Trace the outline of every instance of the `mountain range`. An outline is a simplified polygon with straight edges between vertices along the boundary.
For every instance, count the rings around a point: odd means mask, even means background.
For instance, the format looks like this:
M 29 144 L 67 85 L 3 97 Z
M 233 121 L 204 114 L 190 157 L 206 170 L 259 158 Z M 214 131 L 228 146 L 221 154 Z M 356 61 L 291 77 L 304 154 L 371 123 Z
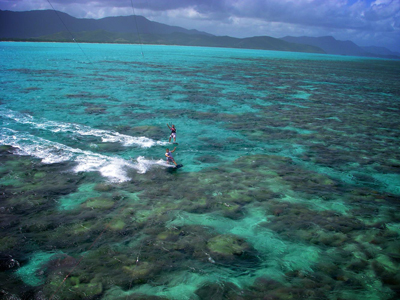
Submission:
M 0 40 L 7 41 L 37 41 L 70 42 L 74 40 L 79 42 L 155 44 L 237 48 L 316 53 L 389 58 L 400 59 L 400 53 L 395 53 L 383 47 L 360 47 L 350 41 L 339 41 L 331 37 L 292 37 L 288 36 L 280 39 L 267 36 L 262 36 L 243 38 L 237 38 L 226 36 L 217 36 L 197 30 L 189 30 L 181 27 L 168 25 L 151 21 L 142 16 L 130 16 L 108 17 L 100 19 L 80 19 L 58 11 L 50 10 L 40 10 L 21 12 L 6 11 L 0 10 Z
M 396 53 L 389 50 L 383 47 L 376 47 L 372 46 L 368 47 L 361 47 L 357 45 L 351 41 L 340 41 L 331 36 L 318 37 L 309 37 L 305 36 L 299 37 L 286 36 L 281 39 L 288 42 L 295 43 L 311 45 L 318 47 L 324 50 L 327 54 L 342 55 L 360 56 L 389 58 L 398 59 L 400 58 L 400 53 Z

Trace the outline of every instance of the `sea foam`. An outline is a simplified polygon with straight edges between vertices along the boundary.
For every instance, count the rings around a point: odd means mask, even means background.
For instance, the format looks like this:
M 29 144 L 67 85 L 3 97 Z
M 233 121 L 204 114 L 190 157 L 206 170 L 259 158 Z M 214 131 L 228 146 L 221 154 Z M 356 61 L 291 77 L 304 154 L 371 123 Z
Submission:
M 130 146 L 135 145 L 140 147 L 147 148 L 157 145 L 166 145 L 168 142 L 157 141 L 143 136 L 137 137 L 121 134 L 117 132 L 108 130 L 96 129 L 89 126 L 73 123 L 57 122 L 41 118 L 37 120 L 31 115 L 24 113 L 16 112 L 12 110 L 4 108 L 0 108 L 0 117 L 8 118 L 22 124 L 26 124 L 35 128 L 46 130 L 56 133 L 61 132 L 69 132 L 76 135 L 85 136 L 91 136 L 100 137 L 103 142 L 118 142 L 125 146 Z
M 0 128 L 0 145 L 10 145 L 16 148 L 16 154 L 33 156 L 41 159 L 42 163 L 49 164 L 71 161 L 77 164 L 72 171 L 77 172 L 91 172 L 96 171 L 101 173 L 105 177 L 114 182 L 122 182 L 131 180 L 126 173 L 130 169 L 135 169 L 137 173 L 144 174 L 151 168 L 156 165 L 167 167 L 169 165 L 162 160 L 150 160 L 143 157 L 139 157 L 134 160 L 128 160 L 118 157 L 108 156 L 88 151 L 70 147 L 60 143 L 54 142 L 25 133 L 6 128 Z

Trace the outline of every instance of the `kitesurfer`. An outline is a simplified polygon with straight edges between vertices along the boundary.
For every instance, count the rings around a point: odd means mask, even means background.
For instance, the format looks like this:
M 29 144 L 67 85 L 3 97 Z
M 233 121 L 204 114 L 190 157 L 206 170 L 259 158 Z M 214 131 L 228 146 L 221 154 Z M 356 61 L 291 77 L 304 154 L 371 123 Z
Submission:
M 171 163 L 172 162 L 176 167 L 177 165 L 177 164 L 174 159 L 172 155 L 172 153 L 176 150 L 176 146 L 172 151 L 169 151 L 169 150 L 167 147 L 165 155 L 167 159 L 167 162 Z
M 171 132 L 169 139 L 169 142 L 171 142 L 171 138 L 173 138 L 175 144 L 176 142 L 176 129 L 175 125 L 172 125 L 171 128 L 167 122 L 167 124 L 168 128 L 172 131 Z

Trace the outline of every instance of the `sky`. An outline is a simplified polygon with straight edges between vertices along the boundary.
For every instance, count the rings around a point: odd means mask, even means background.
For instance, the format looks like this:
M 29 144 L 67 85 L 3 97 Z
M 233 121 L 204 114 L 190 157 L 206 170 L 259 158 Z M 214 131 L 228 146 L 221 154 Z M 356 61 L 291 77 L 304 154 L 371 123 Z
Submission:
M 97 19 L 111 16 L 140 15 L 150 20 L 169 25 L 178 26 L 188 29 L 195 29 L 220 36 L 225 35 L 236 37 L 269 36 L 277 38 L 288 36 L 309 36 L 313 37 L 332 36 L 339 40 L 350 40 L 360 46 L 381 46 L 400 53 L 400 0 L 96 0 L 0 0 L 0 10 L 22 11 L 52 9 L 61 11 L 78 18 L 90 18 Z

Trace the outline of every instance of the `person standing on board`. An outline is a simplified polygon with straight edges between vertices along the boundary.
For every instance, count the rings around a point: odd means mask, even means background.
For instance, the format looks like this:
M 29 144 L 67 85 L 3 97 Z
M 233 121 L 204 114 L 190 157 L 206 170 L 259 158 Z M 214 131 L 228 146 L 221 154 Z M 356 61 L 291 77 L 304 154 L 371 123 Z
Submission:
M 176 146 L 172 151 L 169 151 L 169 150 L 167 147 L 165 155 L 167 159 L 167 162 L 171 163 L 172 162 L 176 167 L 177 165 L 177 164 L 174 159 L 172 155 L 172 153 L 176 150 Z
M 175 125 L 172 125 L 171 128 L 167 122 L 167 124 L 168 128 L 172 131 L 171 132 L 169 139 L 169 142 L 171 142 L 171 138 L 173 138 L 175 144 L 176 142 L 176 129 Z

